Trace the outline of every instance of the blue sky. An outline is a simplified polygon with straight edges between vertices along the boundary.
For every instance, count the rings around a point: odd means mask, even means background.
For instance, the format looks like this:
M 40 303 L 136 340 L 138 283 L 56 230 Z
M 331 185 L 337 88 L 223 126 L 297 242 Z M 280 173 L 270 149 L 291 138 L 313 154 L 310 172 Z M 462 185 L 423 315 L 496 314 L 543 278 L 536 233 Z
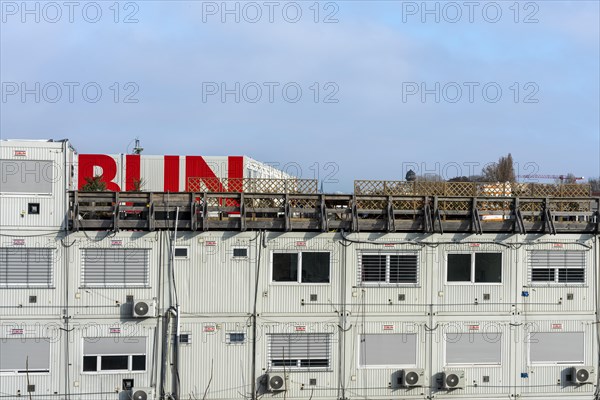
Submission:
M 69 138 L 81 153 L 127 153 L 132 139 L 139 136 L 146 154 L 246 155 L 299 173 L 304 178 L 326 178 L 325 190 L 351 191 L 353 179 L 402 179 L 408 167 L 446 177 L 480 171 L 483 165 L 511 151 L 521 173 L 561 174 L 571 172 L 583 176 L 600 176 L 599 1 L 476 2 L 406 2 L 398 1 L 202 2 L 198 1 L 76 2 L 72 9 L 58 3 L 28 2 L 24 11 L 22 2 L 1 1 L 0 61 L 2 88 L 0 126 L 2 138 Z

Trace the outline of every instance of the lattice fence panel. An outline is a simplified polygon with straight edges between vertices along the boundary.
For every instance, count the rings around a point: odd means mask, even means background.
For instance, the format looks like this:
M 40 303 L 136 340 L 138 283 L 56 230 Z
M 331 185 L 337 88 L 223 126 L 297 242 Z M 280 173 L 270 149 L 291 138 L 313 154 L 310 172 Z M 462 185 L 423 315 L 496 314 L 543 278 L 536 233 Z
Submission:
M 314 179 L 274 179 L 252 178 L 212 178 L 190 177 L 188 180 L 188 191 L 195 192 L 235 192 L 258 193 L 267 193 L 312 194 L 318 193 L 318 181 Z

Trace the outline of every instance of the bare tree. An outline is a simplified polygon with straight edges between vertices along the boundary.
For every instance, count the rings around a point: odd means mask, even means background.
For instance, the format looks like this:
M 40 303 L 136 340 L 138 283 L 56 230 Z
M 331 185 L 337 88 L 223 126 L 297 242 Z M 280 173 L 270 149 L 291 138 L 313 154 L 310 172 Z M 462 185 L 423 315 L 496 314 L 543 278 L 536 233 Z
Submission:
M 489 182 L 512 182 L 516 181 L 516 177 L 514 171 L 512 155 L 510 153 L 506 156 L 500 157 L 497 163 L 491 164 L 482 169 L 482 174 L 485 180 Z
M 598 178 L 590 178 L 589 177 L 588 182 L 591 186 L 591 191 L 594 193 L 600 193 L 600 177 Z

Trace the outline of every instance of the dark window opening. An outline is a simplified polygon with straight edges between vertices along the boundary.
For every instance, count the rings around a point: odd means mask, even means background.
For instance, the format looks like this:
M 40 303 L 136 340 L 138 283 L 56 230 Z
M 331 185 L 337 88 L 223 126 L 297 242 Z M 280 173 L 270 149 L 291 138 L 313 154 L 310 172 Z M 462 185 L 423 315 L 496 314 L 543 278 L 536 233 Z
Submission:
M 233 251 L 233 256 L 236 257 L 247 257 L 248 248 L 234 248 Z
M 243 333 L 230 333 L 229 335 L 230 343 L 243 343 L 245 340 L 245 334 Z
M 97 356 L 84 356 L 83 359 L 83 370 L 84 372 L 88 372 L 97 371 Z
M 175 257 L 184 257 L 184 258 L 188 256 L 188 248 L 184 247 L 178 247 L 180 248 L 175 248 Z
M 101 356 L 101 370 L 128 370 L 128 362 L 129 356 Z
M 447 277 L 447 282 L 471 282 L 471 254 L 448 254 Z
M 298 280 L 298 254 L 294 253 L 273 253 L 273 281 L 280 282 L 294 282 Z
M 307 283 L 329 283 L 330 279 L 330 254 L 326 252 L 304 252 L 302 255 L 302 282 Z
M 502 265 L 502 257 L 501 253 L 475 253 L 475 282 L 482 283 L 501 283 Z
M 144 371 L 146 368 L 146 356 L 144 355 L 133 355 L 132 358 L 132 371 Z

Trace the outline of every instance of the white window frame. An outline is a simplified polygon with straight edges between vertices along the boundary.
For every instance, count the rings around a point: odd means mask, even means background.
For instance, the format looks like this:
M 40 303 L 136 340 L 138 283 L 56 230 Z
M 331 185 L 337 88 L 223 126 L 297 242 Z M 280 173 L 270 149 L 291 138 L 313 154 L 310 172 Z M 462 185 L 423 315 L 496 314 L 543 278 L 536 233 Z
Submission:
M 144 337 L 115 336 L 114 339 L 122 341 L 126 344 L 128 340 L 143 339 L 146 341 L 146 346 L 143 352 L 112 353 L 108 354 L 99 354 L 94 352 L 86 353 L 85 348 L 85 343 L 88 341 L 92 341 L 99 339 L 108 339 L 108 337 L 86 337 L 82 338 L 80 347 L 81 351 L 81 357 L 80 355 L 81 365 L 80 370 L 82 374 L 91 375 L 100 375 L 121 374 L 125 373 L 130 374 L 138 374 L 147 373 L 149 370 L 148 338 Z M 119 370 L 101 370 L 101 358 L 104 356 L 128 356 L 128 368 Z M 132 370 L 133 356 L 145 356 L 145 366 L 144 370 Z M 96 371 L 84 371 L 84 357 L 96 357 Z
M 359 286 L 374 287 L 384 286 L 387 287 L 420 287 L 420 256 L 419 252 L 401 251 L 393 252 L 395 251 L 360 251 L 358 254 L 358 260 L 357 277 Z M 416 256 L 416 282 L 412 283 L 400 283 L 390 282 L 390 256 L 401 256 L 403 255 Z M 381 281 L 362 281 L 362 266 L 362 257 L 366 255 L 386 256 L 385 282 Z
M 235 260 L 241 260 L 248 259 L 249 257 L 249 247 L 247 246 L 241 246 L 237 245 L 239 246 L 233 246 L 232 249 L 231 257 Z M 234 255 L 234 251 L 238 249 L 245 249 L 246 251 L 246 256 L 236 256 Z
M 325 250 L 275 250 L 271 252 L 270 258 L 269 279 L 271 285 L 296 285 L 329 286 L 333 280 L 332 273 L 333 272 L 332 265 L 332 252 Z M 302 253 L 329 253 L 329 282 L 302 282 Z M 273 271 L 274 265 L 273 258 L 274 254 L 298 254 L 298 262 L 297 281 L 273 281 Z
M 174 252 L 173 256 L 175 260 L 188 260 L 190 257 L 190 247 L 188 246 L 177 246 L 176 244 L 175 249 L 176 250 L 179 249 L 186 249 L 186 255 L 184 256 L 179 256 L 175 255 L 175 250 Z
M 468 252 L 447 252 L 445 257 L 444 280 L 445 285 L 454 286 L 465 286 L 469 285 L 484 286 L 499 286 L 503 285 L 505 276 L 504 261 L 504 253 L 500 251 L 470 251 Z M 475 282 L 475 254 L 501 254 L 501 261 L 500 265 L 501 269 L 501 278 L 500 282 Z M 453 255 L 455 254 L 467 254 L 471 256 L 470 281 L 448 281 L 448 263 L 449 255 Z
M 497 363 L 488 363 L 484 362 L 474 363 L 448 363 L 447 356 L 447 346 L 449 342 L 447 332 L 443 336 L 443 365 L 449 368 L 472 367 L 479 367 L 483 366 L 491 368 L 502 368 L 504 359 L 503 354 L 504 347 L 505 333 L 503 332 L 478 332 L 467 331 L 463 332 L 456 332 L 451 335 L 459 334 L 469 336 L 467 335 L 474 334 L 497 335 L 501 335 L 499 340 L 500 344 L 500 361 Z
M 586 340 L 587 336 L 585 331 L 546 331 L 542 332 L 529 332 L 525 337 L 527 345 L 527 358 L 528 366 L 532 367 L 555 366 L 582 365 L 586 364 L 585 356 L 588 350 L 588 344 Z M 584 338 L 583 344 L 584 350 L 583 348 L 584 359 L 581 361 L 559 361 L 549 362 L 545 361 L 541 362 L 533 362 L 531 359 L 531 335 L 538 333 L 582 333 Z
M 230 345 L 243 345 L 247 343 L 247 336 L 245 332 L 235 331 L 231 331 L 233 332 L 227 332 L 226 335 L 226 343 Z M 241 341 L 231 341 L 231 335 L 234 334 L 239 334 L 243 335 L 243 340 Z
M 268 370 L 273 371 L 308 371 L 312 372 L 315 371 L 333 371 L 332 362 L 332 348 L 333 334 L 329 333 L 315 332 L 308 333 L 274 333 L 274 335 L 328 335 L 327 354 L 326 358 L 328 365 L 325 367 L 304 367 L 299 364 L 300 359 L 294 360 L 297 362 L 295 366 L 272 366 L 272 352 L 271 348 L 272 344 L 270 337 L 267 341 L 268 366 Z M 270 336 L 271 334 L 266 335 Z
M 389 335 L 415 335 L 416 339 L 415 359 L 415 363 L 411 364 L 400 364 L 378 365 L 364 365 L 360 363 L 360 353 L 361 349 L 360 346 L 361 336 L 365 335 L 369 335 L 380 334 L 376 332 L 371 332 L 367 333 L 362 333 L 358 334 L 358 343 L 356 357 L 358 368 L 359 369 L 365 369 L 369 370 L 374 369 L 406 368 L 415 368 L 418 366 L 420 353 L 420 340 L 418 332 L 409 332 L 405 333 L 401 332 L 392 333 Z M 394 349 L 390 349 L 390 351 L 395 351 Z
M 541 287 L 563 287 L 567 286 L 580 287 L 587 287 L 588 283 L 588 257 L 585 251 L 575 250 L 529 250 L 527 259 L 528 267 L 528 282 L 530 286 Z M 553 268 L 534 268 L 530 259 L 532 251 L 555 252 L 553 251 L 560 252 L 580 252 L 584 254 L 584 263 L 582 267 L 562 267 L 558 266 Z M 559 282 L 559 269 L 582 269 L 584 278 L 583 282 Z M 554 281 L 533 281 L 533 269 L 554 269 Z
M 83 354 L 82 359 L 82 374 L 111 374 L 134 373 L 146 373 L 148 370 L 148 358 L 147 354 L 133 353 L 127 354 Z M 101 367 L 102 357 L 112 357 L 110 356 L 128 357 L 128 368 L 119 370 L 102 370 Z M 83 371 L 83 357 L 96 357 L 96 371 Z M 145 366 L 144 370 L 132 370 L 133 356 L 145 356 Z

